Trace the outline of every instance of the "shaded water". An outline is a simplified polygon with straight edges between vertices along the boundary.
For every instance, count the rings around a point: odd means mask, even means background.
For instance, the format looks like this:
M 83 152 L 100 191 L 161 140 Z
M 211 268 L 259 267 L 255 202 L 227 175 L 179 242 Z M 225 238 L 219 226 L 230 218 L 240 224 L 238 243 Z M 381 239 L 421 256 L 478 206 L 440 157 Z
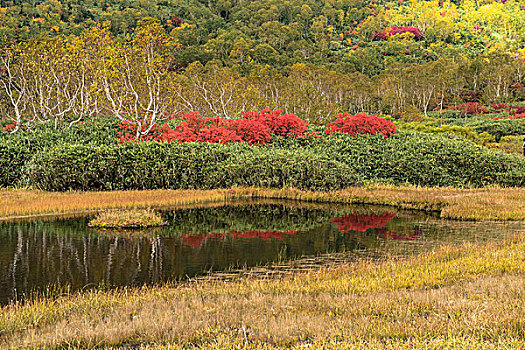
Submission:
M 256 266 L 308 256 L 344 252 L 350 257 L 354 254 L 375 257 L 379 256 L 413 254 L 445 244 L 499 240 L 522 229 L 520 224 L 475 223 L 441 220 L 429 214 L 400 212 L 393 209 L 332 205 L 300 204 L 292 202 L 265 202 L 257 203 L 226 205 L 204 208 L 170 210 L 162 213 L 169 226 L 141 234 L 114 234 L 87 228 L 88 218 L 25 222 L 0 224 L 0 304 L 23 298 L 33 291 L 42 291 L 48 286 L 69 286 L 74 290 L 98 286 L 128 286 L 158 283 L 201 275 L 211 271 L 224 271 L 232 268 Z

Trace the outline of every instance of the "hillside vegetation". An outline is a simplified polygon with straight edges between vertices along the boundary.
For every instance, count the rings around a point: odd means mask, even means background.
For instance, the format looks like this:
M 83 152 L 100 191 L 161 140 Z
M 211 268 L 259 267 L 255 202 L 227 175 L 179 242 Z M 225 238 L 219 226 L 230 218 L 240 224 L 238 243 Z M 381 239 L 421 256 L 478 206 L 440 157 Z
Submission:
M 518 135 L 525 133 L 524 43 L 525 6 L 518 1 L 489 2 L 407 1 L 388 2 L 343 0 L 333 1 L 85 1 L 26 1 L 3 1 L 0 13 L 0 102 L 3 132 L 0 138 L 1 186 L 31 186 L 48 190 L 203 189 L 248 186 L 330 191 L 375 182 L 402 185 L 480 187 L 488 185 L 523 186 L 524 162 L 515 155 L 520 152 Z
M 322 124 L 334 119 L 339 112 L 379 112 L 407 118 L 467 102 L 479 101 L 485 104 L 524 100 L 523 75 L 525 3 L 518 1 L 407 1 L 315 0 L 199 1 L 195 0 L 137 1 L 47 1 L 2 1 L 0 12 L 0 36 L 2 40 L 2 87 L 3 115 L 19 122 L 51 121 L 66 125 L 93 114 L 135 119 L 135 115 L 162 118 L 163 113 L 199 111 L 204 115 L 240 116 L 240 112 L 282 108 L 314 123 Z

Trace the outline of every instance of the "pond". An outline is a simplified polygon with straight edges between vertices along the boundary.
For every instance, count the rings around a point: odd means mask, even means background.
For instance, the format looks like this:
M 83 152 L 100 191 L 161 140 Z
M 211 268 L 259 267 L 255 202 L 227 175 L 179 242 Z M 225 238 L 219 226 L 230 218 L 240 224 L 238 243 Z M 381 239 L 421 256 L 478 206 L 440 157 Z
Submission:
M 396 210 L 392 208 L 312 204 L 286 201 L 263 201 L 211 205 L 198 208 L 163 210 L 162 215 L 169 222 L 168 226 L 137 234 L 125 232 L 119 234 L 87 228 L 89 217 L 83 218 L 31 221 L 0 224 L 0 304 L 23 299 L 34 292 L 40 293 L 50 289 L 59 290 L 67 285 L 71 291 L 95 287 L 134 286 L 181 280 L 208 274 L 214 271 L 228 271 L 238 268 L 275 265 L 301 258 L 337 256 L 345 260 L 414 254 L 446 244 L 500 240 L 522 229 L 519 223 L 479 223 L 441 220 L 436 215 Z

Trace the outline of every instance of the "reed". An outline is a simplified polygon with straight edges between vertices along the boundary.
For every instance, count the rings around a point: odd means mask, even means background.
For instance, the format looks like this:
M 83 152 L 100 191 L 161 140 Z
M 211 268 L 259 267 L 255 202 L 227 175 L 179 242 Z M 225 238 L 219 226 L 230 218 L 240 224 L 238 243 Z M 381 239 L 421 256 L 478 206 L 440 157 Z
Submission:
M 525 259 L 525 234 L 500 242 L 481 245 L 473 244 L 443 248 L 414 257 L 377 262 L 367 261 L 278 280 L 263 280 L 247 279 L 234 282 L 195 282 L 182 285 L 86 292 L 54 298 L 36 299 L 25 304 L 12 304 L 0 309 L 0 342 L 4 348 L 44 347 L 49 348 L 77 348 L 133 346 L 142 344 L 143 349 L 164 348 L 201 348 L 212 349 L 235 348 L 271 349 L 304 347 L 346 349 L 518 349 L 525 344 L 525 305 L 522 299 L 525 292 Z

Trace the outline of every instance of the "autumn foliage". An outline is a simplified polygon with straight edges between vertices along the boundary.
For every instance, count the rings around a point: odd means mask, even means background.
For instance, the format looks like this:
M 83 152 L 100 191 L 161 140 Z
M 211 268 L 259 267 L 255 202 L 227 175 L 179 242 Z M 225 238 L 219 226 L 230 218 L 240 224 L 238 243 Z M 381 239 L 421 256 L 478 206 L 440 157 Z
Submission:
M 205 142 L 227 144 L 234 142 L 247 143 L 253 145 L 268 144 L 273 136 L 292 137 L 321 137 L 317 132 L 307 132 L 308 126 L 307 122 L 293 114 L 283 114 L 281 110 L 264 110 L 260 112 L 243 113 L 240 119 L 230 119 L 219 117 L 203 117 L 197 112 L 188 113 L 182 116 L 181 121 L 174 129 L 167 125 L 159 126 L 155 124 L 148 134 L 137 139 L 137 125 L 127 122 L 118 123 L 117 135 L 119 143 L 138 141 L 193 142 Z M 381 133 L 387 138 L 396 132 L 396 126 L 390 121 L 375 115 L 368 116 L 364 113 L 353 115 L 346 113 L 338 114 L 336 121 L 327 125 L 326 134 L 339 133 L 346 133 L 356 137 L 360 134 L 374 134 Z M 140 126 L 142 132 L 144 127 Z
M 466 103 L 454 106 L 449 109 L 454 110 L 458 110 L 468 115 L 485 114 L 487 114 L 491 112 L 486 108 L 482 107 L 482 105 L 478 102 L 468 102 Z
M 516 114 L 511 116 L 505 117 L 497 117 L 493 118 L 493 120 L 510 119 L 521 119 L 525 118 L 525 113 L 519 113 L 521 114 Z
M 5 131 L 9 132 L 13 131 L 16 127 L 17 126 L 17 122 L 16 121 L 10 124 L 8 124 L 2 127 L 2 130 Z
M 181 121 L 174 129 L 166 125 L 160 127 L 155 125 L 149 134 L 137 140 L 141 141 L 194 142 L 206 142 L 227 144 L 233 142 L 244 142 L 250 144 L 268 144 L 272 136 L 301 136 L 307 131 L 308 123 L 293 114 L 282 114 L 282 110 L 264 110 L 260 112 L 243 113 L 240 119 L 230 119 L 219 117 L 203 117 L 197 112 L 188 113 L 182 116 Z M 124 142 L 135 141 L 136 130 L 137 126 L 129 123 L 120 123 L 117 133 L 120 143 Z
M 424 38 L 423 32 L 418 28 L 414 27 L 396 26 L 386 28 L 379 32 L 374 35 L 374 40 L 388 40 L 389 37 L 396 35 L 408 33 L 416 40 L 420 40 Z
M 360 134 L 376 134 L 381 133 L 385 137 L 392 136 L 396 131 L 396 126 L 391 121 L 381 118 L 376 115 L 372 115 L 368 116 L 364 113 L 353 115 L 346 113 L 338 114 L 336 121 L 332 122 L 327 125 L 328 129 L 324 132 L 327 134 L 338 133 L 346 133 L 356 137 Z

